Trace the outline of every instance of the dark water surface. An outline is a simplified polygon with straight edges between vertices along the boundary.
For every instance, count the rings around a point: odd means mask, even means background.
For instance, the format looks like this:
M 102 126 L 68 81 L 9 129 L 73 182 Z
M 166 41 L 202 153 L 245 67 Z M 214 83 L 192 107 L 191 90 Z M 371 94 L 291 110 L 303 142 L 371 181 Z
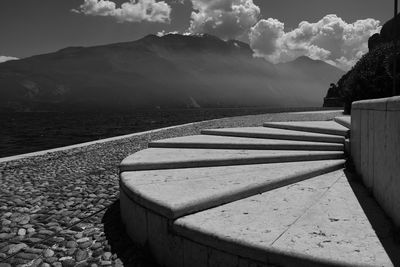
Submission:
M 303 108 L 279 109 L 257 108 L 230 108 L 208 109 L 145 109 L 121 112 L 99 112 L 77 113 L 35 112 L 0 114 L 0 157 L 3 157 L 53 148 L 122 135 L 191 122 L 226 117 L 287 111 L 314 110 L 318 108 Z

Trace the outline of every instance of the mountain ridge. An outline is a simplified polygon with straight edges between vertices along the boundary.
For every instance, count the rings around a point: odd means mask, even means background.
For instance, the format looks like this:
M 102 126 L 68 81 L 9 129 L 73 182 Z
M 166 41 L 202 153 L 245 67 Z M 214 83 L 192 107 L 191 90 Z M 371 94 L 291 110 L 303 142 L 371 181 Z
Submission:
M 148 35 L 136 41 L 101 45 L 89 47 L 67 47 L 54 52 L 6 62 L 0 64 L 0 110 L 23 111 L 54 110 L 68 110 L 99 108 L 176 107 L 219 107 L 264 106 L 278 107 L 289 106 L 312 106 L 321 101 L 328 85 L 342 74 L 340 70 L 332 71 L 331 66 L 323 62 L 302 62 L 304 70 L 296 69 L 295 63 L 287 63 L 274 65 L 262 59 L 253 57 L 253 53 L 248 44 L 234 40 L 225 41 L 211 35 L 191 36 L 174 34 L 164 36 Z M 311 73 L 321 69 L 327 73 L 322 80 L 320 76 L 310 77 Z M 304 98 L 304 94 L 312 94 L 311 99 Z

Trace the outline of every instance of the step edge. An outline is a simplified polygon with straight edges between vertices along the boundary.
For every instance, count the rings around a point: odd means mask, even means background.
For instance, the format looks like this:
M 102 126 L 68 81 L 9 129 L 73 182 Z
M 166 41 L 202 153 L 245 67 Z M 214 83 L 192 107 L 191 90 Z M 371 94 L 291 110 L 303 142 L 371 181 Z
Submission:
M 280 129 L 292 130 L 302 132 L 318 133 L 332 135 L 336 135 L 346 137 L 348 134 L 348 130 L 331 129 L 321 128 L 319 127 L 299 126 L 285 125 L 273 124 L 266 122 L 268 123 L 263 123 L 263 127 L 266 127 Z
M 259 150 L 297 150 L 320 151 L 341 151 L 345 148 L 343 144 L 337 143 L 299 144 L 248 144 L 210 143 L 188 142 L 166 142 L 158 141 L 148 143 L 148 148 L 176 148 L 211 149 L 236 149 Z
M 150 196 L 146 196 L 139 191 L 128 187 L 120 180 L 120 187 L 129 198 L 136 203 L 156 213 L 169 219 L 175 219 L 205 210 L 229 203 L 242 199 L 266 192 L 285 186 L 306 180 L 314 177 L 332 172 L 344 168 L 345 160 L 333 160 L 336 161 L 323 166 L 317 167 L 312 170 L 307 170 L 294 174 L 285 175 L 279 179 L 272 182 L 266 182 L 248 186 L 242 189 L 233 190 L 229 193 L 227 192 L 214 196 L 210 199 L 204 199 L 184 205 L 176 206 L 167 205 L 156 200 Z
M 306 141 L 313 142 L 336 143 L 343 143 L 345 139 L 343 136 L 337 136 L 333 135 L 329 136 L 305 136 L 297 135 L 281 134 L 261 133 L 241 132 L 237 132 L 221 131 L 213 129 L 206 129 L 201 131 L 201 134 L 207 135 L 228 136 L 244 137 L 253 138 L 273 139 L 284 140 Z
M 343 117 L 336 117 L 335 116 L 334 121 L 337 123 L 343 126 L 344 127 L 348 128 L 350 131 L 351 127 L 351 119 L 350 122 L 344 119 L 341 118 Z
M 132 171 L 171 169 L 192 168 L 204 167 L 223 166 L 245 165 L 274 163 L 285 162 L 313 161 L 320 160 L 341 159 L 345 157 L 344 151 L 326 151 L 326 153 L 302 155 L 287 155 L 279 156 L 275 155 L 269 156 L 256 156 L 243 159 L 243 158 L 212 159 L 198 160 L 179 161 L 163 162 L 165 163 L 150 162 L 130 163 L 124 164 L 122 160 L 119 166 L 119 172 Z

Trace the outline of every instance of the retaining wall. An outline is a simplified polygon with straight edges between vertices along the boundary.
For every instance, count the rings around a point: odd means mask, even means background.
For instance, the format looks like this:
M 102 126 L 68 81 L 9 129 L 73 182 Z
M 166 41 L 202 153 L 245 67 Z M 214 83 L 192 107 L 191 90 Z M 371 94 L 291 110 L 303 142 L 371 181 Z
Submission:
M 400 226 L 400 97 L 394 97 L 353 102 L 352 106 L 351 127 L 351 152 L 356 171 L 361 177 L 366 187 L 370 189 L 376 199 L 397 226 Z

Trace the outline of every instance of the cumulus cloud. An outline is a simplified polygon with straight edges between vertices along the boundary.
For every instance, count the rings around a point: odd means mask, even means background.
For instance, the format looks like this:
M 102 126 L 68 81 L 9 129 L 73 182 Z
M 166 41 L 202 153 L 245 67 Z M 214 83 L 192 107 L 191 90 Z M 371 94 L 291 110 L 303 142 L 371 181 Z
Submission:
M 312 23 L 305 21 L 301 22 L 298 27 L 291 31 L 285 32 L 283 23 L 275 19 L 263 19 L 257 22 L 251 29 L 249 35 L 250 45 L 254 51 L 256 57 L 263 57 L 268 60 L 275 63 L 291 61 L 300 56 L 307 56 L 311 58 L 321 60 L 346 70 L 352 67 L 359 58 L 368 51 L 368 38 L 375 33 L 380 31 L 381 27 L 379 21 L 374 19 L 368 19 L 358 20 L 353 23 L 348 23 L 336 15 L 327 15 L 316 23 Z
M 155 2 L 157 0 L 131 0 L 122 4 L 121 7 L 117 7 L 115 2 L 107 0 L 84 0 L 84 3 L 77 9 L 71 11 L 84 14 L 86 15 L 114 17 L 118 22 L 138 22 L 145 21 L 152 22 L 169 23 L 170 19 L 171 7 L 164 1 Z
M 191 14 L 191 20 L 188 32 L 194 34 L 205 33 L 214 35 L 224 39 L 239 39 L 247 34 L 250 29 L 258 20 L 260 10 L 258 6 L 254 4 L 252 0 L 191 0 L 193 7 L 193 11 Z
M 0 63 L 1 63 L 12 60 L 18 60 L 19 58 L 8 56 L 4 56 L 0 55 Z

